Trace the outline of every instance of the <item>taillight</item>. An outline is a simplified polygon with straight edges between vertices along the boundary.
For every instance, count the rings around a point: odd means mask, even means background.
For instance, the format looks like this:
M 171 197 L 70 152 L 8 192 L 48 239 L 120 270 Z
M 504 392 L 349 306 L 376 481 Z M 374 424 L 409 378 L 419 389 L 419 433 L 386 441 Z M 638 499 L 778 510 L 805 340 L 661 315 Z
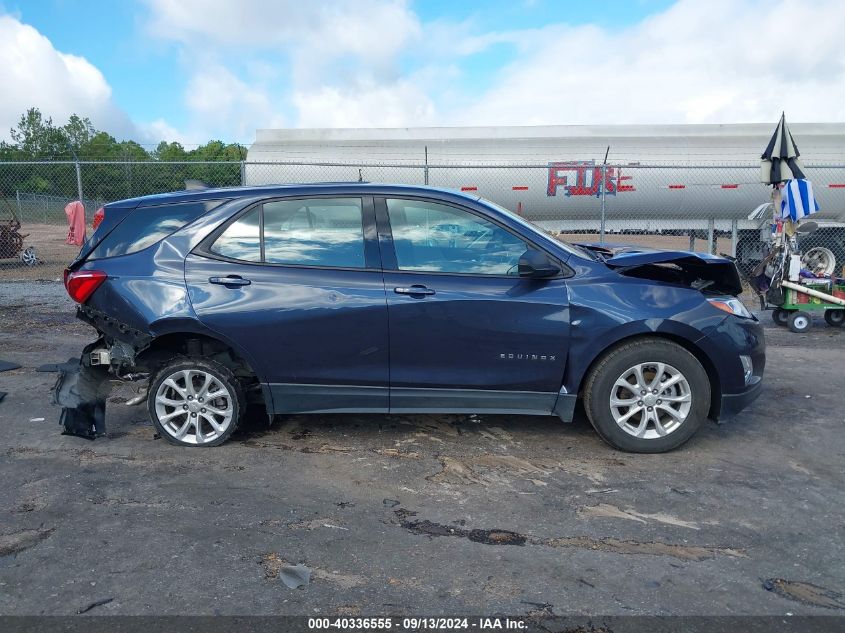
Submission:
M 106 280 L 108 275 L 105 272 L 93 270 L 80 271 L 72 272 L 67 268 L 64 273 L 64 280 L 66 289 L 70 297 L 75 301 L 80 304 L 84 303 L 101 284 Z
M 100 207 L 95 213 L 93 217 L 92 226 L 93 229 L 96 230 L 104 218 L 104 207 Z

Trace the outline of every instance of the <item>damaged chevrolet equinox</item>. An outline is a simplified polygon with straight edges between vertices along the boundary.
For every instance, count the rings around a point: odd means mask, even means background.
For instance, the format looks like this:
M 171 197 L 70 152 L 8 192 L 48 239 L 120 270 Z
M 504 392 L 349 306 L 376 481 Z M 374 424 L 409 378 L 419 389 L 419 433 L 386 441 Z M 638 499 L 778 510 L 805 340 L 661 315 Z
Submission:
M 113 384 L 133 381 L 160 436 L 177 445 L 210 447 L 223 443 L 236 430 L 249 402 L 262 404 L 269 415 L 330 412 L 554 415 L 569 423 L 580 398 L 590 422 L 604 441 L 620 450 L 648 453 L 666 452 L 686 442 L 706 419 L 717 421 L 738 412 L 760 395 L 765 359 L 763 328 L 740 300 L 741 282 L 735 265 L 727 259 L 706 254 L 600 244 L 566 244 L 492 202 L 451 191 L 415 186 L 335 183 L 184 191 L 106 204 L 101 224 L 65 273 L 65 287 L 78 306 L 78 317 L 98 330 L 99 338 L 84 349 L 79 365 L 62 372 L 54 391 L 67 433 L 95 437 L 105 432 L 105 401 Z

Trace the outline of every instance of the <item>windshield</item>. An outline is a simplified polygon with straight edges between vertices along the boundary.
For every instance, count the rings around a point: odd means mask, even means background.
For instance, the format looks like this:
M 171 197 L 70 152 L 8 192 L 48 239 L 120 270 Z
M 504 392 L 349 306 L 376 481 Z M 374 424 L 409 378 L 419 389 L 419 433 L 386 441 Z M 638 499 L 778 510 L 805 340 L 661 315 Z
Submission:
M 551 235 L 538 226 L 521 216 L 489 200 L 482 198 L 477 199 L 484 204 L 493 208 L 534 233 L 538 233 L 553 240 L 568 252 L 582 258 L 596 260 L 597 258 L 593 253 L 581 247 L 557 238 Z

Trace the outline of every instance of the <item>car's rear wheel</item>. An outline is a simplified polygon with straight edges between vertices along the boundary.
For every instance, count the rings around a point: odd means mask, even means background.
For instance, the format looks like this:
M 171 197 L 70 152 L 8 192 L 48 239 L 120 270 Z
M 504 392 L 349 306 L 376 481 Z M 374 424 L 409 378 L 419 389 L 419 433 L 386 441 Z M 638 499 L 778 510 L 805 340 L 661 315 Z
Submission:
M 711 392 L 710 383 L 706 372 L 698 360 L 684 348 L 670 341 L 656 338 L 643 338 L 626 343 L 608 352 L 593 368 L 585 384 L 584 393 L 585 408 L 591 423 L 599 435 L 613 447 L 624 451 L 642 453 L 659 453 L 675 449 L 691 438 L 699 428 L 709 409 Z
M 160 435 L 171 443 L 183 446 L 216 446 L 226 441 L 238 425 L 246 406 L 244 392 L 240 383 L 230 370 L 222 364 L 206 359 L 182 358 L 171 361 L 158 371 L 150 387 L 148 395 L 148 407 L 151 418 Z

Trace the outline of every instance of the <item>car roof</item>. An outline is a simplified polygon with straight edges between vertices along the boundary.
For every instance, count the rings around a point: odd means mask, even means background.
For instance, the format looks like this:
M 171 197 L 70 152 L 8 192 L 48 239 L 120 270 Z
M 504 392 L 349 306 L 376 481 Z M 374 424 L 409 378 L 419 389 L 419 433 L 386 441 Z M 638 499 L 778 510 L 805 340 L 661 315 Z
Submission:
M 351 182 L 322 182 L 276 185 L 242 186 L 215 188 L 204 188 L 157 194 L 123 200 L 110 204 L 116 207 L 146 207 L 174 203 L 204 200 L 246 198 L 262 196 L 298 196 L 334 194 L 341 195 L 399 195 L 403 196 L 426 195 L 446 199 L 478 200 L 479 196 L 469 195 L 455 190 L 419 185 L 386 184 Z

